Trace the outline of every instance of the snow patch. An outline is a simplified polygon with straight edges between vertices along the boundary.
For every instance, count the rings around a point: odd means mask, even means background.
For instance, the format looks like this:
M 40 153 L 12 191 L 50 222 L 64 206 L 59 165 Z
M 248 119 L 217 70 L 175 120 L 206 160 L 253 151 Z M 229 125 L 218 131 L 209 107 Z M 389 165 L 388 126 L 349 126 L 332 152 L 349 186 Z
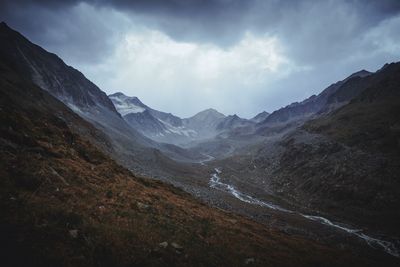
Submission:
M 198 134 L 195 130 L 189 129 L 183 126 L 179 126 L 177 127 L 172 125 L 165 121 L 158 119 L 160 122 L 164 124 L 167 129 L 168 130 L 165 130 L 166 133 L 175 134 L 181 135 L 189 137 L 193 137 L 197 135 Z
M 77 106 L 70 102 L 66 102 L 62 101 L 65 103 L 66 103 L 69 108 L 76 113 L 83 113 L 81 109 Z
M 125 100 L 129 99 L 126 97 L 110 97 L 110 98 L 114 104 L 115 107 L 119 113 L 123 116 L 124 116 L 131 113 L 141 113 L 145 111 L 145 108 L 132 104 L 134 103 L 129 103 Z

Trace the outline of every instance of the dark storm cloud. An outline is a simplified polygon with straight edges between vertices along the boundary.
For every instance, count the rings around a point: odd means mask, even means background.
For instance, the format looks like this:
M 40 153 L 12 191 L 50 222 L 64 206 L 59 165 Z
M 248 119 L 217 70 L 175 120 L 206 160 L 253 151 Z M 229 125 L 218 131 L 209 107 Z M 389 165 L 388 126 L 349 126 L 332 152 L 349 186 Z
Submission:
M 162 31 L 178 41 L 207 42 L 224 47 L 228 47 L 238 42 L 247 30 L 259 34 L 275 34 L 288 44 L 288 53 L 297 60 L 314 62 L 330 55 L 342 56 L 356 47 L 360 37 L 364 32 L 388 17 L 398 14 L 400 7 L 400 1 L 396 0 L 367 1 L 355 0 L 320 1 L 301 1 L 225 0 L 117 0 L 113 1 L 97 0 L 88 0 L 84 1 L 72 0 L 63 1 L 41 0 L 11 0 L 2 2 L 0 17 L 10 22 L 13 26 L 41 44 L 46 44 L 52 47 L 62 46 L 77 59 L 90 61 L 105 55 L 111 48 L 109 43 L 117 32 L 122 32 L 123 22 L 105 17 L 101 20 L 89 12 L 83 15 L 76 12 L 76 7 L 83 2 L 100 9 L 107 8 L 116 10 L 131 17 L 135 17 L 135 23 L 142 23 Z M 87 51 L 86 55 L 73 51 Z
M 113 51 L 114 42 L 121 32 L 125 30 L 124 25 L 120 27 L 116 27 L 120 21 L 118 14 L 84 4 L 79 1 L 43 1 L 37 0 L 33 1 L 17 1 L 4 1 L 0 2 L 0 20 L 5 21 L 13 28 L 25 35 L 32 41 L 61 56 L 68 61 L 76 63 L 78 62 L 95 63 L 100 61 Z M 103 13 L 104 17 L 100 17 Z
M 400 0 L 384 0 L 380 1 L 370 0 L 349 0 L 323 1 L 307 0 L 303 1 L 293 0 L 282 1 L 272 0 L 268 1 L 262 0 L 202 0 L 148 1 L 144 0 L 138 1 L 121 0 L 117 1 L 101 1 L 94 1 L 99 5 L 108 5 L 126 12 L 144 15 L 154 19 L 155 23 L 165 32 L 171 36 L 179 39 L 197 41 L 208 41 L 222 45 L 228 45 L 240 39 L 244 31 L 248 30 L 262 32 L 276 31 L 277 26 L 289 33 L 293 30 L 299 31 L 303 22 L 317 23 L 332 11 L 331 7 L 352 9 L 363 21 L 363 27 L 368 27 L 391 15 L 398 13 L 400 6 Z M 319 10 L 308 17 L 307 12 L 316 8 Z M 337 24 L 343 25 L 347 21 L 336 21 Z M 299 18 L 299 14 L 306 15 Z

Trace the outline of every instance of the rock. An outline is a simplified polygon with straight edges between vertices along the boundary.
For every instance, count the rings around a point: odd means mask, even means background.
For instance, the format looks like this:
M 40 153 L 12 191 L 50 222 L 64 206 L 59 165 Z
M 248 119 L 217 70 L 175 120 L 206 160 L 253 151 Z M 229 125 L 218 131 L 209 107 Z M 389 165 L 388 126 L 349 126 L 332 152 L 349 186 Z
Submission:
M 255 259 L 253 258 L 247 258 L 245 261 L 245 265 L 253 264 L 255 261 Z
M 173 243 L 172 241 L 171 246 L 177 250 L 181 250 L 184 248 L 178 244 L 174 242 Z
M 72 238 L 77 238 L 79 233 L 79 231 L 75 229 L 71 230 L 69 230 L 69 233 Z
M 237 220 L 235 219 L 227 219 L 227 221 L 233 224 L 236 224 L 237 222 Z
M 159 245 L 160 247 L 165 249 L 166 248 L 168 247 L 168 242 L 164 241 L 165 242 L 159 243 Z
M 60 180 L 64 185 L 69 186 L 69 184 L 55 169 L 51 167 L 49 167 L 50 170 L 52 174 Z
M 137 205 L 139 209 L 148 209 L 149 207 L 149 205 L 139 202 L 137 202 Z

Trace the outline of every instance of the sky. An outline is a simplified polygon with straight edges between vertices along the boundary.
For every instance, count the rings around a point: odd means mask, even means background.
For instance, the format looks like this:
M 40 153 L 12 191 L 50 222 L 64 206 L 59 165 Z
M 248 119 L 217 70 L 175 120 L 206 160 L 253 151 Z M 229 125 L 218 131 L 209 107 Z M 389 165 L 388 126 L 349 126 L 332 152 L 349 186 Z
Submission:
M 264 110 L 270 112 L 318 93 L 331 84 L 361 69 L 376 71 L 386 63 L 400 61 L 400 0 L 296 0 L 130 0 L 89 0 L 85 1 L 71 0 L 58 1 L 48 0 L 0 0 L 0 19 L 26 36 L 33 42 L 58 55 L 68 64 L 75 67 L 107 93 L 122 92 L 130 96 L 136 96 L 153 108 L 187 118 L 206 108 L 214 108 L 225 114 L 236 114 L 242 117 L 249 118 Z

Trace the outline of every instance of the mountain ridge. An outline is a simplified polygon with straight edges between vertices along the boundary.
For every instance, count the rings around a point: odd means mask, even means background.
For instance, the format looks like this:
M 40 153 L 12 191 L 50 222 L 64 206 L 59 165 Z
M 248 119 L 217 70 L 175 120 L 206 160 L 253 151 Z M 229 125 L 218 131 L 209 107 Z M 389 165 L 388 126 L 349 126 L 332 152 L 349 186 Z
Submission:
M 333 94 L 344 84 L 350 80 L 355 79 L 359 77 L 365 77 L 371 74 L 369 71 L 362 70 L 352 74 L 344 79 L 335 83 L 330 85 L 317 95 L 313 95 L 306 99 L 300 102 L 295 102 L 288 105 L 273 112 L 264 120 L 259 123 L 259 125 L 265 124 L 278 123 L 286 122 L 292 120 L 296 120 L 302 117 L 307 118 L 318 112 L 323 108 L 326 103 L 327 99 Z
M 188 118 L 181 118 L 172 114 L 153 109 L 143 103 L 139 98 L 127 96 L 121 92 L 117 92 L 109 95 L 117 110 L 132 127 L 148 137 L 156 141 L 186 146 L 190 146 L 191 143 L 216 137 L 224 132 L 232 131 L 236 128 L 253 125 L 253 121 L 238 117 L 236 114 L 227 116 L 212 108 L 203 110 Z M 264 112 L 262 115 L 265 116 Z

